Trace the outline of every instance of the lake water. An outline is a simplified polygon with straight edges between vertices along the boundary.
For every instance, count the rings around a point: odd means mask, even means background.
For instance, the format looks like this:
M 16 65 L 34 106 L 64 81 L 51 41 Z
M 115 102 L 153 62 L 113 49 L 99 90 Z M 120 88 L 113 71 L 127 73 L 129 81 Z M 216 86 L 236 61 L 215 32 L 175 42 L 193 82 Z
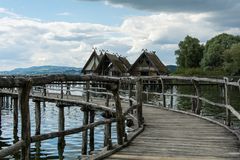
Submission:
M 81 139 L 82 133 L 70 135 L 65 137 L 65 144 L 64 151 L 58 147 L 58 139 L 56 138 L 44 141 L 40 143 L 35 143 L 31 144 L 31 155 L 32 159 L 62 159 L 69 160 L 76 159 L 80 158 L 81 152 Z M 0 148 L 2 148 L 11 145 L 20 135 L 20 130 L 17 137 L 13 135 L 13 110 L 9 109 L 2 109 L 2 120 L 0 140 Z M 55 131 L 58 131 L 58 108 L 52 103 L 46 103 L 46 107 L 41 106 L 42 113 L 41 128 L 41 133 L 47 133 Z M 82 125 L 82 117 L 83 115 L 79 107 L 66 107 L 64 111 L 65 113 L 65 129 L 68 129 L 78 127 Z M 222 90 L 220 86 L 201 86 L 202 96 L 215 102 L 222 103 L 225 101 L 222 95 Z M 214 119 L 219 121 L 223 123 L 225 119 L 225 109 L 203 103 L 203 107 L 202 114 L 206 116 Z M 191 99 L 187 98 L 174 97 L 174 108 L 179 109 L 186 111 L 191 111 Z M 229 88 L 230 101 L 231 105 L 237 110 L 240 111 L 240 93 L 239 88 Z M 104 126 L 100 126 L 95 129 L 95 151 L 103 147 L 103 132 Z M 185 94 L 189 94 L 193 93 L 193 87 L 185 86 L 174 86 L 174 92 Z M 30 101 L 31 127 L 31 132 L 33 136 L 35 132 L 35 128 L 34 103 Z M 233 123 L 233 127 L 239 128 L 240 124 L 238 120 L 232 115 Z M 116 142 L 116 129 L 114 124 L 112 130 L 113 136 L 113 142 Z M 20 153 L 8 157 L 5 159 L 20 159 Z M 95 117 L 95 121 L 103 119 L 99 112 Z M 170 100 L 168 96 L 167 103 L 169 105 Z M 166 91 L 170 93 L 170 90 Z
M 51 139 L 43 141 L 40 143 L 31 143 L 31 155 L 32 159 L 38 159 L 42 160 L 49 159 L 61 159 L 70 160 L 80 158 L 81 152 L 81 145 L 82 133 L 77 133 L 69 136 L 65 136 L 65 142 L 66 144 L 64 149 L 64 153 L 62 153 L 62 148 L 58 148 L 58 138 Z M 13 137 L 13 110 L 9 109 L 2 109 L 2 122 L 0 140 L 0 148 L 5 147 L 11 145 L 16 139 L 16 138 L 20 137 L 20 131 L 18 131 L 18 137 Z M 41 106 L 41 111 L 42 116 L 41 123 L 41 133 L 48 133 L 58 131 L 58 108 L 52 103 L 46 103 L 46 107 Z M 69 129 L 78 127 L 82 126 L 82 119 L 83 115 L 81 111 L 80 112 L 80 107 L 65 107 L 64 111 L 65 115 L 65 129 Z M 98 150 L 103 147 L 103 135 L 104 125 L 95 128 L 95 150 Z M 35 118 L 34 113 L 35 111 L 33 102 L 30 102 L 31 131 L 31 134 L 34 135 L 35 133 Z M 112 126 L 112 135 L 113 143 L 117 142 L 116 141 L 116 129 L 114 123 Z M 12 156 L 7 157 L 6 159 L 20 159 L 20 155 L 19 153 Z M 95 120 L 96 121 L 103 119 L 100 113 L 96 113 Z M 18 127 L 21 129 L 21 126 Z M 20 123 L 20 117 L 19 120 Z

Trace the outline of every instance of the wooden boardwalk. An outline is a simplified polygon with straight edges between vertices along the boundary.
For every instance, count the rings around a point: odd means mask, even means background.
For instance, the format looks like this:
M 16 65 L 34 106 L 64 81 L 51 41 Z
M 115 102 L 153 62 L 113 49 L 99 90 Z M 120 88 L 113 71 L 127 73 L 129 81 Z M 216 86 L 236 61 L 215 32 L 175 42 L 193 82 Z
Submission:
M 146 126 L 144 131 L 127 147 L 107 158 L 107 160 L 114 160 L 118 159 L 127 160 L 174 160 L 186 160 L 190 159 L 209 160 L 240 160 L 240 148 L 238 138 L 233 134 L 225 128 L 213 123 L 203 119 L 193 116 L 175 112 L 156 108 L 148 107 L 143 107 L 144 109 L 143 114 L 144 112 L 145 124 Z

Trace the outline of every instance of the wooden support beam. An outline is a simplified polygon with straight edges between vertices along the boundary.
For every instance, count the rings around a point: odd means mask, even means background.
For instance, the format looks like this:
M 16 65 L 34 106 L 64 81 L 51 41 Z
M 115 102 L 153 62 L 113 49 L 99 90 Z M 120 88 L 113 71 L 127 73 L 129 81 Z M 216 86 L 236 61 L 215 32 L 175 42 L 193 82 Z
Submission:
M 41 103 L 40 101 L 35 101 L 35 123 L 36 127 L 35 131 L 35 135 L 39 135 L 40 134 L 41 126 L 41 105 L 40 107 Z
M 198 81 L 192 80 L 193 85 L 195 90 L 195 95 L 198 97 L 192 102 L 194 102 L 193 105 L 194 106 L 193 109 L 194 113 L 198 114 L 198 116 L 201 112 L 202 108 L 202 104 L 200 100 L 201 93 L 201 89 L 199 84 Z
M 0 100 L 0 127 L 1 129 L 2 121 L 2 117 L 1 119 L 2 114 L 3 102 L 3 97 L 1 95 Z M 2 132 L 0 129 L 0 136 Z
M 160 77 L 161 86 L 163 97 L 163 107 L 166 107 L 166 102 L 165 89 L 164 80 L 161 78 Z
M 228 94 L 228 83 L 229 81 L 227 77 L 224 77 L 224 82 L 225 80 L 224 87 L 224 94 L 225 104 L 228 105 L 230 104 Z M 231 125 L 231 111 L 230 110 L 226 108 L 226 125 L 229 126 Z
M 60 92 L 61 96 L 61 99 L 63 99 L 64 92 L 63 91 L 63 83 L 61 81 L 61 94 Z
M 16 138 L 18 131 L 18 98 L 14 98 L 13 101 L 14 102 L 13 105 L 14 110 L 12 111 L 14 112 L 13 115 L 13 123 L 14 125 L 13 134 Z
M 137 111 L 138 126 L 140 127 L 143 123 L 142 108 L 142 92 L 143 88 L 142 81 L 140 78 L 136 83 L 136 98 L 138 106 Z
M 104 147 L 108 146 L 107 148 L 108 150 L 111 149 L 112 144 L 111 139 L 111 123 L 106 123 L 104 126 Z M 106 107 L 109 107 L 109 102 L 110 96 L 108 95 L 106 95 L 106 104 L 105 102 Z M 110 114 L 109 111 L 105 111 L 105 114 L 106 118 L 110 118 Z
M 117 128 L 117 140 L 119 145 L 122 145 L 123 143 L 123 138 L 125 134 L 125 130 L 124 117 L 123 118 L 121 103 L 119 93 L 119 87 L 115 87 L 117 88 L 114 88 L 114 90 L 112 90 L 114 101 L 115 99 L 116 112 Z
M 170 107 L 173 108 L 173 95 L 170 97 Z M 175 85 L 171 84 L 170 93 L 173 94 L 173 91 L 174 86 Z
M 84 131 L 82 133 L 82 155 L 86 155 L 87 154 L 87 150 L 88 136 L 88 130 Z M 83 112 L 83 125 L 88 125 L 89 119 L 89 112 L 87 104 L 86 106 L 82 107 L 81 109 Z M 86 81 L 86 102 L 89 102 L 90 96 L 89 90 L 90 88 L 90 82 L 88 81 Z
M 94 128 L 92 128 L 90 129 L 89 138 L 89 142 L 90 154 L 93 150 L 94 152 Z M 95 113 L 95 111 L 94 110 L 90 110 L 90 123 L 94 123 Z
M 86 130 L 82 132 L 82 155 L 86 155 L 87 153 L 87 149 L 88 135 L 88 130 Z M 83 126 L 84 126 L 88 125 L 89 113 L 88 109 L 86 108 L 82 108 L 83 114 Z
M 31 159 L 30 158 L 30 138 L 31 134 L 30 121 L 29 102 L 29 96 L 32 85 L 32 81 L 30 80 L 28 81 L 26 81 L 25 85 L 21 88 L 19 90 L 19 101 L 21 112 L 21 123 L 22 127 L 21 132 L 21 137 L 22 139 L 25 143 L 23 147 L 22 148 L 22 159 L 27 160 Z
M 65 119 L 64 110 L 64 106 L 60 104 L 58 104 L 59 111 L 58 122 L 59 120 L 58 126 L 58 130 L 59 132 L 63 132 L 65 129 Z M 59 136 L 58 139 L 58 147 L 59 159 L 63 159 L 63 153 L 65 145 L 65 141 L 64 136 Z
M 129 94 L 128 92 L 129 98 L 129 105 L 130 107 L 134 104 L 133 103 L 130 99 L 133 95 L 132 88 L 132 86 L 130 82 L 128 85 L 128 90 Z M 133 114 L 133 111 L 130 112 Z

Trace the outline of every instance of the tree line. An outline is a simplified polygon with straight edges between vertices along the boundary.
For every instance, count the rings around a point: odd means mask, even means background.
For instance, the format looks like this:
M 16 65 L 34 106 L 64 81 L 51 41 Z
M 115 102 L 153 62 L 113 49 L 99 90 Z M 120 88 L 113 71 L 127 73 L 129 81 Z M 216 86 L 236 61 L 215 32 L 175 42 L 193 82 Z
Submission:
M 203 72 L 216 71 L 216 70 L 220 71 L 222 75 L 240 75 L 240 36 L 231 35 L 231 34 L 222 33 L 212 38 L 205 43 L 207 44 L 201 44 L 199 39 L 190 36 L 186 36 L 183 41 L 180 41 L 178 45 L 179 47 L 175 52 L 176 57 L 176 61 L 179 71 L 185 71 L 190 69 L 193 70 L 200 70 Z

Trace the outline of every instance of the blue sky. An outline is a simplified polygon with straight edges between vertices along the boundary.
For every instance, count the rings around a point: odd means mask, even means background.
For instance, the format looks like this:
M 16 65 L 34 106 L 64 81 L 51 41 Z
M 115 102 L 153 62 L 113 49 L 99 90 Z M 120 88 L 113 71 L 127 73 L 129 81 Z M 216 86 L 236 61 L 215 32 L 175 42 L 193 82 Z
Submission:
M 198 37 L 203 44 L 211 37 L 223 32 L 240 35 L 240 21 L 238 17 L 240 13 L 240 2 L 237 0 L 181 0 L 181 4 L 179 0 L 109 0 L 33 0 L 29 1 L 25 0 L 0 0 L 0 70 L 8 70 L 19 67 L 27 67 L 37 65 L 60 65 L 82 67 L 90 55 L 93 47 L 108 50 L 114 53 L 118 53 L 127 57 L 132 64 L 140 54 L 143 48 L 156 51 L 160 59 L 166 64 L 175 64 L 175 59 L 174 52 L 177 48 L 177 43 L 187 35 Z

